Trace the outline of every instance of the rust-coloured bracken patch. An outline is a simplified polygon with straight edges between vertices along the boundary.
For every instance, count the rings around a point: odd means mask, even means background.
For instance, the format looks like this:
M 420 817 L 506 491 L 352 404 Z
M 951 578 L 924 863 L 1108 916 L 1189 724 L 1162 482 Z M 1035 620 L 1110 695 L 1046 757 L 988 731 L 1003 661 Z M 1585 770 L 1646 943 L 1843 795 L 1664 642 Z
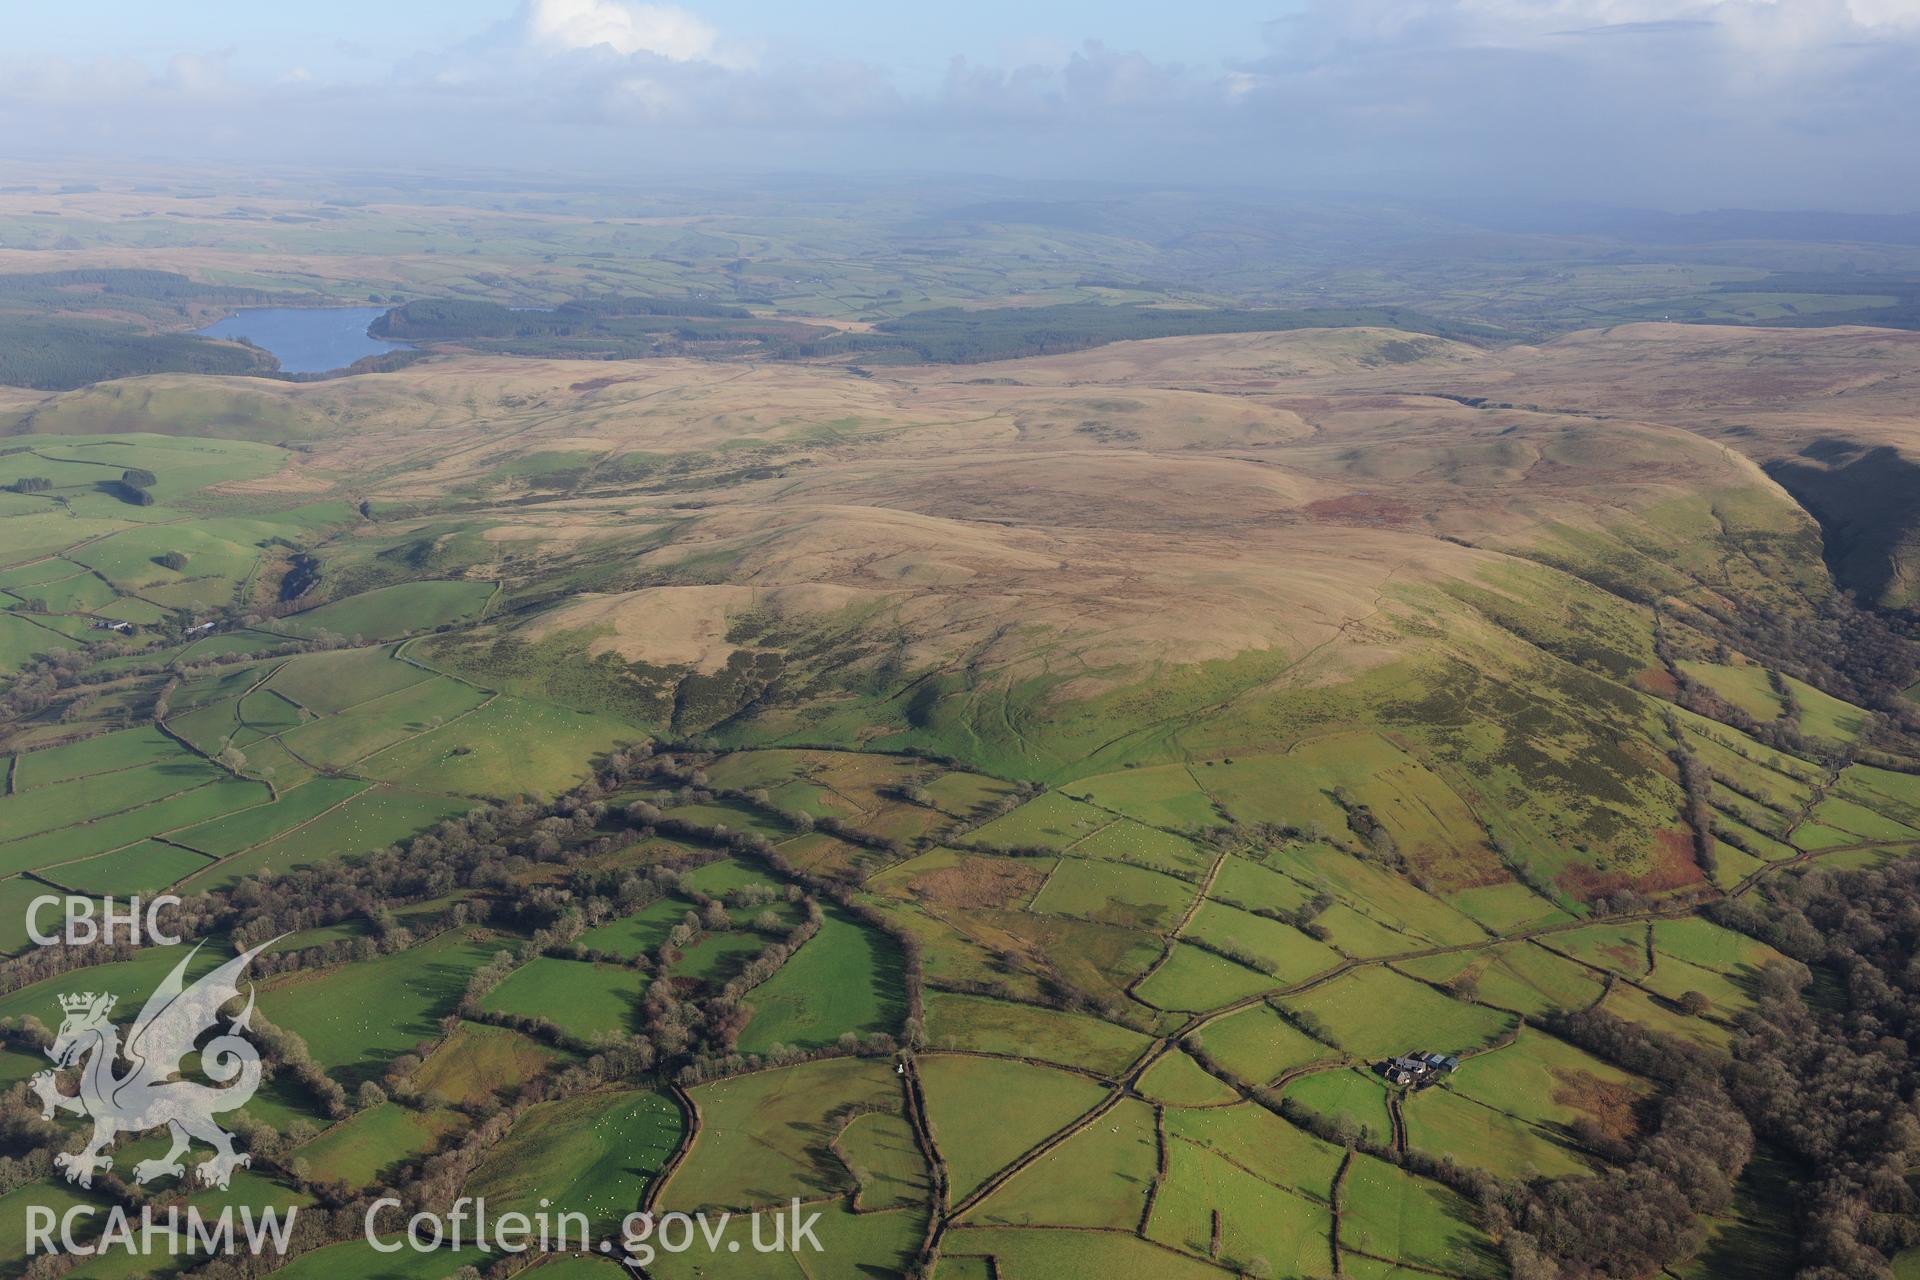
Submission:
M 1638 1133 L 1639 1125 L 1636 1112 L 1639 1096 L 1633 1089 L 1621 1083 L 1604 1080 L 1586 1071 L 1556 1072 L 1558 1083 L 1551 1097 L 1556 1104 L 1574 1109 L 1589 1117 L 1606 1136 L 1622 1142 L 1629 1141 Z
M 1033 860 L 969 857 L 955 864 L 925 873 L 910 881 L 909 890 L 915 897 L 946 907 L 965 908 L 996 908 L 1024 904 L 1044 882 L 1049 864 Z

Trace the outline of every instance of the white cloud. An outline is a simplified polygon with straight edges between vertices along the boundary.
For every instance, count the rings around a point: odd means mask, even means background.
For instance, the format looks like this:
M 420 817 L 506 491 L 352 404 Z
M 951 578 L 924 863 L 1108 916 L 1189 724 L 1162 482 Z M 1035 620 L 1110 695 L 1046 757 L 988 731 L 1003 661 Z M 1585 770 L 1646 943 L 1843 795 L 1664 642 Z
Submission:
M 1021 174 L 1391 188 L 1665 205 L 1920 206 L 1920 170 L 1902 163 L 1920 106 L 1920 0 L 1296 0 L 1290 17 L 1269 24 L 1266 53 L 1222 66 L 1180 66 L 1090 39 L 1070 49 L 1033 46 L 993 63 L 954 60 L 939 82 L 909 87 L 883 67 L 816 57 L 745 57 L 755 33 L 721 30 L 692 8 L 610 0 L 524 0 L 511 17 L 461 43 L 329 78 L 235 76 L 224 53 L 84 65 L 0 53 L 0 134 L 46 139 L 114 134 L 193 145 L 231 136 L 242 155 L 296 136 L 320 145 L 532 168 L 666 155 L 722 167 L 963 168 Z
M 623 57 L 644 54 L 675 61 L 722 61 L 720 34 L 712 25 L 685 9 L 667 5 L 624 3 L 620 0 L 531 0 L 526 9 L 527 30 L 535 46 L 560 51 L 606 48 Z

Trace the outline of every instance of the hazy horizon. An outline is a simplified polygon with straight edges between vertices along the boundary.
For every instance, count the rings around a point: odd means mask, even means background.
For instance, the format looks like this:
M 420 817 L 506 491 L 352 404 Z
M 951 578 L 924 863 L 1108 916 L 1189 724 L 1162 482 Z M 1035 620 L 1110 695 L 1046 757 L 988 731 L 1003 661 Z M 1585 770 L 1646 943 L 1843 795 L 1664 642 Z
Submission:
M 6 159 L 62 162 L 241 163 L 597 176 L 626 184 L 670 172 L 938 173 L 1540 204 L 1564 203 L 1677 211 L 1731 209 L 1901 212 L 1920 208 L 1920 170 L 1901 162 L 1920 89 L 1920 0 L 1451 0 L 1441 3 L 1226 0 L 1197 13 L 1141 4 L 981 5 L 934 15 L 842 2 L 795 10 L 758 0 L 641 4 L 610 0 L 496 0 L 481 4 L 288 6 L 274 11 L 219 2 L 168 12 L 117 2 L 10 14 L 0 107 Z

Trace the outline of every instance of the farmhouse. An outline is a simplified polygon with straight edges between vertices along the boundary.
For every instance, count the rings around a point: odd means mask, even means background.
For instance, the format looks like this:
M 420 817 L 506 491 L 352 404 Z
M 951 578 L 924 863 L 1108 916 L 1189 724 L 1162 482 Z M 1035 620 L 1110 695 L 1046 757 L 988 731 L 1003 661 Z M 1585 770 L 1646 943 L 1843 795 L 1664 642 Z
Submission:
M 1377 1063 L 1374 1068 L 1392 1084 L 1405 1087 L 1422 1088 L 1433 1083 L 1443 1074 L 1449 1074 L 1458 1068 L 1458 1056 L 1417 1050 L 1412 1052 Z

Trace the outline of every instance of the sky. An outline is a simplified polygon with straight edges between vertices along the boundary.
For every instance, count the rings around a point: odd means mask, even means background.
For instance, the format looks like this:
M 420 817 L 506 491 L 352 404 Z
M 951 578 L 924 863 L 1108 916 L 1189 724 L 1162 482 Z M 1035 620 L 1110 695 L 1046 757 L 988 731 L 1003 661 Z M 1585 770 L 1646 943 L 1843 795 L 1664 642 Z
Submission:
M 203 0 L 158 5 L 149 0 L 0 0 L 0 158 L 272 161 L 599 175 L 620 181 L 707 171 L 930 172 L 1611 205 L 1657 208 L 1920 210 L 1920 0 L 1127 0 L 975 0 L 943 5 L 862 0 L 382 0 Z

